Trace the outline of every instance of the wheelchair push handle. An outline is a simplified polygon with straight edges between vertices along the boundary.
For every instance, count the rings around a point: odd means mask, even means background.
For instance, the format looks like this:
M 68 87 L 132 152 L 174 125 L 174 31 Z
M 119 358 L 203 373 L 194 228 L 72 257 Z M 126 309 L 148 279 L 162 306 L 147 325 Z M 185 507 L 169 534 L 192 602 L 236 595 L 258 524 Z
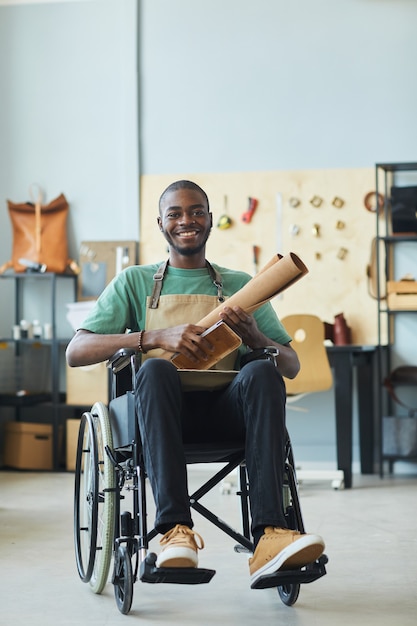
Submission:
M 132 359 L 134 359 L 136 354 L 135 350 L 126 348 L 121 348 L 109 358 L 106 365 L 115 374 L 117 373 L 126 367 L 132 364 Z

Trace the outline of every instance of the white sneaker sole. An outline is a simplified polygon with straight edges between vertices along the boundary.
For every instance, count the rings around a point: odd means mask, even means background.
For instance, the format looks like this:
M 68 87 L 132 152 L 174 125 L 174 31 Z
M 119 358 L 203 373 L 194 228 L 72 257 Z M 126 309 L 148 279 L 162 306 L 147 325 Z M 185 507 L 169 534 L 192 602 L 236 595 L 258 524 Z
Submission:
M 285 548 L 267 563 L 251 575 L 251 584 L 254 584 L 261 576 L 270 575 L 282 570 L 299 569 L 313 562 L 320 557 L 323 552 L 325 547 L 324 542 L 320 536 L 308 534 L 302 536 L 296 541 L 292 543 Z
M 196 552 L 190 548 L 182 547 L 173 547 L 161 552 L 156 561 L 156 567 L 197 567 L 198 563 L 198 556 Z

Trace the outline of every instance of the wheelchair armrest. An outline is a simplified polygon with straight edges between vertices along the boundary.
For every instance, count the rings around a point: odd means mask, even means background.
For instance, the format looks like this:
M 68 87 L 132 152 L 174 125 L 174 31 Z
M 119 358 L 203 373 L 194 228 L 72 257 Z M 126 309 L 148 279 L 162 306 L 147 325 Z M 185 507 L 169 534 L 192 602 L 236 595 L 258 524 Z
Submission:
M 121 348 L 114 354 L 110 358 L 107 362 L 107 367 L 115 374 L 117 373 L 126 367 L 131 365 L 132 361 L 132 357 L 134 357 L 136 353 L 134 349 Z

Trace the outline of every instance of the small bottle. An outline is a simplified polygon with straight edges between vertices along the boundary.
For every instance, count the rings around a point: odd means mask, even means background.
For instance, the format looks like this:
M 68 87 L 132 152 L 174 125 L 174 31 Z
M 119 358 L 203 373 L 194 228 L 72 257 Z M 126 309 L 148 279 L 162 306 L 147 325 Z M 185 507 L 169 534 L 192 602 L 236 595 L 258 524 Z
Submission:
M 351 343 L 351 330 L 347 323 L 343 313 L 335 315 L 334 330 L 334 345 L 347 345 Z
M 32 326 L 33 339 L 40 339 L 42 336 L 42 327 L 39 321 L 40 320 L 34 320 Z
M 23 339 L 27 339 L 28 337 L 29 325 L 27 321 L 26 320 L 22 320 L 20 321 L 21 337 Z

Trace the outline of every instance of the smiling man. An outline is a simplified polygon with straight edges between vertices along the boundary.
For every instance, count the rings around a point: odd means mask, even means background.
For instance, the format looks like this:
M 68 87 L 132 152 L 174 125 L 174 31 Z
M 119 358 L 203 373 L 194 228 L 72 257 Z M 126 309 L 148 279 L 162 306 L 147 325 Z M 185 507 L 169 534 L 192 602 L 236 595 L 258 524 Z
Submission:
M 225 388 L 185 392 L 178 371 L 170 361 L 161 357 L 161 350 L 184 355 L 195 362 L 209 357 L 213 347 L 203 333 L 206 329 L 193 323 L 206 315 L 251 280 L 248 274 L 209 263 L 205 256 L 206 244 L 213 224 L 207 194 L 194 182 L 182 180 L 171 184 L 161 195 L 157 223 L 169 246 L 169 258 L 160 264 L 130 267 L 117 276 L 105 290 L 67 348 L 67 359 L 70 366 L 81 366 L 107 360 L 120 348 L 132 348 L 142 354 L 142 364 L 137 373 L 136 406 L 146 468 L 156 505 L 155 527 L 163 535 L 161 542 L 162 549 L 157 561 L 157 567 L 197 567 L 199 549 L 205 547 L 202 538 L 194 531 L 189 504 L 186 467 L 183 442 L 245 441 L 253 537 L 256 550 L 249 563 L 252 584 L 262 576 L 283 569 L 299 568 L 316 560 L 325 549 L 321 536 L 304 534 L 287 529 L 282 502 L 286 431 L 285 422 L 285 386 L 282 377 L 294 378 L 299 370 L 298 358 L 290 344 L 291 340 L 268 302 L 250 316 L 238 307 L 229 308 L 226 301 L 219 317 L 241 336 L 244 351 L 274 346 L 279 354 L 275 363 L 265 359 L 253 360 L 245 365 Z M 240 369 L 241 351 L 229 369 Z
M 205 192 L 201 190 L 204 195 L 204 202 L 197 192 L 196 203 L 188 204 L 186 197 L 190 190 L 178 188 L 177 190 L 171 185 L 161 196 L 159 204 L 160 215 L 157 219 L 161 231 L 170 246 L 171 256 L 170 261 L 173 266 L 184 266 L 185 257 L 192 257 L 205 251 L 205 246 L 212 227 L 212 216 L 208 209 L 209 202 Z M 195 260 L 191 260 L 191 267 L 195 267 Z M 203 253 L 203 268 L 205 264 L 205 257 Z M 174 206 L 177 201 L 179 206 Z

